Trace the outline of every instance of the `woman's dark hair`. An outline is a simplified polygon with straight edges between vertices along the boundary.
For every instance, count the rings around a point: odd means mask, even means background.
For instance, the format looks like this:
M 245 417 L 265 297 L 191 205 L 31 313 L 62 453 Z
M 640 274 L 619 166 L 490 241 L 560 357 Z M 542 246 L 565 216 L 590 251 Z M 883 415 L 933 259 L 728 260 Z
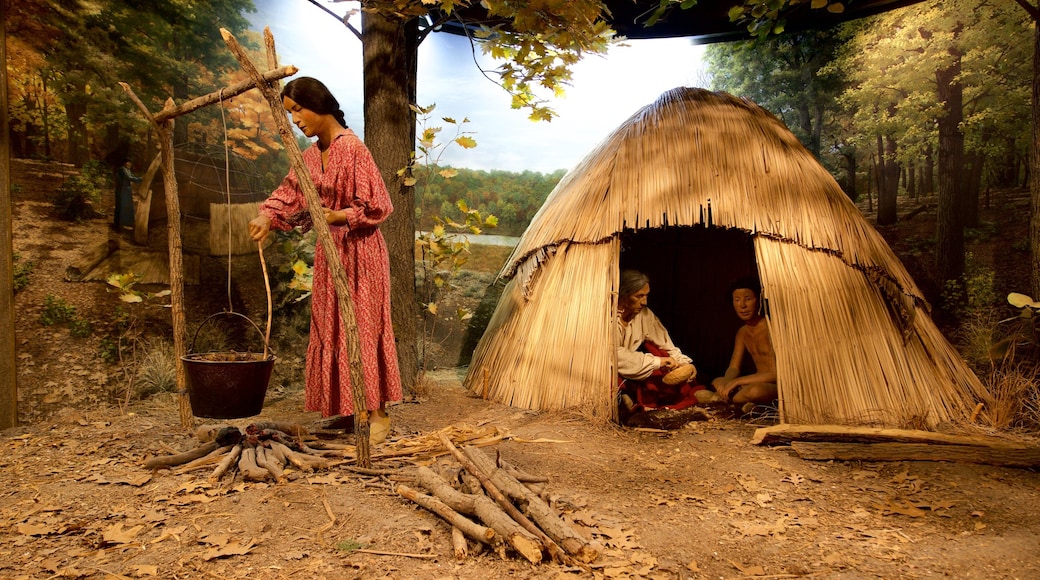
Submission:
M 336 118 L 340 125 L 346 128 L 345 116 L 337 100 L 322 82 L 312 77 L 299 77 L 288 82 L 281 91 L 281 96 L 290 98 L 302 107 L 319 114 L 331 114 Z
M 626 269 L 621 272 L 619 288 L 619 298 L 625 298 L 631 296 L 644 287 L 649 284 L 649 278 L 645 273 L 632 269 Z

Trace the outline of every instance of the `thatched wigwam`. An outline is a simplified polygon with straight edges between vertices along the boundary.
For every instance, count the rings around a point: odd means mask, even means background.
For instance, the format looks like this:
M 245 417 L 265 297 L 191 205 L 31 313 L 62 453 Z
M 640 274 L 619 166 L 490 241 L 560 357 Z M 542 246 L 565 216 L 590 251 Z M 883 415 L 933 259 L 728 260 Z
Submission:
M 929 304 L 896 256 L 828 173 L 775 116 L 747 100 L 695 88 L 677 88 L 631 116 L 563 178 L 536 215 L 500 274 L 509 281 L 474 355 L 464 384 L 473 392 L 502 403 L 530 409 L 579 408 L 603 419 L 615 415 L 617 288 L 621 268 L 638 268 L 651 278 L 650 306 L 668 327 L 677 345 L 693 357 L 703 384 L 724 373 L 740 323 L 733 312 L 728 291 L 730 283 L 741 275 L 759 275 L 777 357 L 781 422 L 932 428 L 966 419 L 989 394 L 928 317 Z

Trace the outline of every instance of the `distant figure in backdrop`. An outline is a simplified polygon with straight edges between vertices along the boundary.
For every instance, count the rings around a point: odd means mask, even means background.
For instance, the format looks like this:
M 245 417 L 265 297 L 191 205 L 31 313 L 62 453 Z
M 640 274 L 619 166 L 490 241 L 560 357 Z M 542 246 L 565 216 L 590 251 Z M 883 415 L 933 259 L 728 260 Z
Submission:
M 389 433 L 390 423 L 384 404 L 402 400 L 402 388 L 391 321 L 389 256 L 386 243 L 378 227 L 394 209 L 381 174 L 365 144 L 347 126 L 339 103 L 323 83 L 311 77 L 300 77 L 287 83 L 281 93 L 283 106 L 304 135 L 318 141 L 303 152 L 303 161 L 318 192 L 337 252 L 346 274 L 355 311 L 362 364 L 366 408 L 371 412 L 370 442 L 380 444 Z M 320 411 L 323 417 L 351 418 L 354 412 L 345 322 L 341 319 L 332 275 L 323 244 L 318 243 L 315 250 L 311 304 L 312 314 L 306 366 L 305 411 Z M 305 231 L 314 226 L 294 169 L 262 204 L 258 216 L 249 223 L 249 234 L 255 242 L 264 240 L 272 227 L 282 231 L 298 227 Z M 336 424 L 348 427 L 351 423 L 343 421 Z
M 697 373 L 691 359 L 674 344 L 666 328 L 646 304 L 650 289 L 648 275 L 636 270 L 624 270 L 621 274 L 619 286 L 617 367 L 619 376 L 619 416 L 623 424 L 632 424 L 641 413 L 664 409 L 679 411 L 691 407 L 712 395 L 703 386 L 692 382 Z
M 132 172 L 132 161 L 126 160 L 116 173 L 115 209 L 113 226 L 117 229 L 132 229 L 135 222 L 135 216 L 133 198 L 132 184 L 143 180 Z
M 760 306 L 761 286 L 756 277 L 747 277 L 737 280 L 731 287 L 732 304 L 737 315 L 745 324 L 737 332 L 731 360 L 724 376 L 715 379 L 712 383 L 718 395 L 748 413 L 758 404 L 772 405 L 778 395 L 775 351 L 772 346 L 767 319 L 763 316 Z M 750 354 L 755 366 L 755 373 L 740 376 L 744 354 Z

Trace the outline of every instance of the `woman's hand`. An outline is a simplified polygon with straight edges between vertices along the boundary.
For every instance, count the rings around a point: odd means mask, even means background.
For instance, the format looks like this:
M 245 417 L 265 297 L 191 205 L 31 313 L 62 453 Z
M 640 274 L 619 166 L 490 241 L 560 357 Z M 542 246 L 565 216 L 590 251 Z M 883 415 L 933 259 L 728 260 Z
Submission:
M 248 223 L 248 231 L 250 236 L 254 241 L 261 242 L 266 238 L 270 231 L 271 221 L 267 216 L 261 214 Z
M 669 356 L 670 357 L 660 357 L 660 368 L 667 371 L 675 368 L 679 366 L 679 363 L 674 358 Z
M 324 206 L 323 209 L 326 221 L 331 226 L 338 226 L 347 224 L 347 212 L 344 210 L 333 210 Z

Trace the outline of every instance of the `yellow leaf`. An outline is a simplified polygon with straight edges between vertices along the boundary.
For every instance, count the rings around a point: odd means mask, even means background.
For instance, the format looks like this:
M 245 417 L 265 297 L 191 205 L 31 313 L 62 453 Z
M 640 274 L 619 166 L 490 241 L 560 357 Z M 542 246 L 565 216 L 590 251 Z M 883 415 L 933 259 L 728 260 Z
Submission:
M 408 177 L 404 179 L 404 184 L 406 187 L 410 187 L 415 185 L 417 183 L 417 179 L 413 177 Z
M 473 138 L 466 136 L 461 136 L 454 141 L 460 146 L 467 149 L 473 148 L 477 146 L 476 142 Z
M 458 171 L 452 168 L 447 168 L 440 171 L 439 174 L 446 179 L 452 178 L 458 175 Z
M 128 529 L 123 530 L 123 523 L 119 522 L 109 527 L 103 532 L 103 539 L 106 543 L 113 544 L 123 544 L 130 543 L 135 537 L 144 527 L 142 524 Z
M 812 0 L 811 4 L 811 8 L 816 9 L 822 8 L 828 5 L 828 0 Z
M 130 293 L 124 293 L 119 296 L 121 301 L 129 303 L 138 303 L 143 301 L 142 297 L 136 294 Z
M 431 303 L 427 304 L 426 310 L 431 314 L 436 315 L 437 313 L 437 304 L 435 303 Z

